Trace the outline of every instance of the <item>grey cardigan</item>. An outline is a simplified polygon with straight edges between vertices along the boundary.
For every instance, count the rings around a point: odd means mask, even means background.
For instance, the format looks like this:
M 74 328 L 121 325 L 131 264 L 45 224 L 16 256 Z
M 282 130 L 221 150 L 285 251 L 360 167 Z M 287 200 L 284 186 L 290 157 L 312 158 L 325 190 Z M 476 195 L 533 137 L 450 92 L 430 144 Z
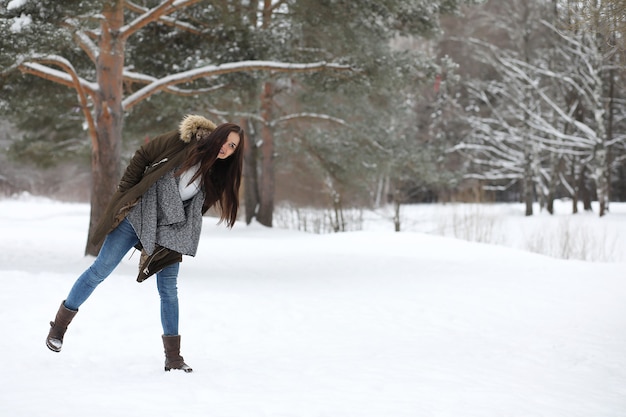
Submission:
M 164 175 L 145 192 L 136 206 L 131 209 L 128 218 L 138 236 L 144 251 L 150 256 L 158 245 L 185 255 L 196 256 L 202 224 L 202 210 L 204 199 L 204 193 L 201 189 L 193 198 L 183 202 L 180 195 L 178 184 L 180 177 L 174 177 L 174 170 L 170 170 Z

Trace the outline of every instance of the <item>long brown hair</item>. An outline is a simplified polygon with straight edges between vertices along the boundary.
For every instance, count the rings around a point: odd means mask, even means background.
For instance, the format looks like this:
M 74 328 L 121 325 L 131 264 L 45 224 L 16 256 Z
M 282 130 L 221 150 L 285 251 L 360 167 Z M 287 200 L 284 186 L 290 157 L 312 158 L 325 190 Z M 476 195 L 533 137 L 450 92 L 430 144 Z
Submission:
M 245 132 L 240 126 L 232 123 L 225 123 L 218 126 L 211 132 L 199 130 L 192 140 L 194 142 L 189 151 L 185 161 L 177 171 L 175 175 L 179 176 L 185 171 L 200 163 L 200 168 L 188 183 L 191 183 L 201 176 L 205 194 L 203 213 L 217 203 L 220 210 L 220 221 L 226 221 L 228 227 L 232 227 L 237 219 L 239 203 L 239 191 L 242 173 L 244 140 Z M 218 159 L 218 153 L 232 131 L 239 135 L 240 141 L 233 153 L 227 159 Z

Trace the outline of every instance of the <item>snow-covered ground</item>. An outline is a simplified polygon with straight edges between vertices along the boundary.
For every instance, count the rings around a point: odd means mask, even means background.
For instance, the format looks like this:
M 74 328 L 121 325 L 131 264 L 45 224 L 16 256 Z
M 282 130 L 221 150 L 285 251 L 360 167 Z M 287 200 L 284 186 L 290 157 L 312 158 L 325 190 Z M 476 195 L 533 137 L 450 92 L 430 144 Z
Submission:
M 431 204 L 402 206 L 400 212 L 400 227 L 402 231 L 425 233 L 505 246 L 547 255 L 563 259 L 574 259 L 592 261 L 615 262 L 626 261 L 626 203 L 610 203 L 610 215 L 598 218 L 599 206 L 592 202 L 593 211 L 585 212 L 579 203 L 579 213 L 572 215 L 572 201 L 556 200 L 553 216 L 535 204 L 533 216 L 525 216 L 525 205 L 498 203 L 492 204 Z M 332 231 L 331 219 L 334 220 L 335 213 L 328 211 L 297 209 L 282 206 L 274 217 L 275 223 L 284 228 L 317 232 Z M 345 230 L 394 231 L 393 209 L 388 207 L 377 211 L 343 210 Z
M 480 226 L 476 235 L 506 236 L 501 246 L 452 238 L 461 229 L 450 221 L 456 214 L 466 219 L 469 206 L 416 206 L 403 209 L 404 233 L 394 233 L 387 217 L 368 215 L 361 231 L 324 235 L 240 225 L 229 231 L 207 217 L 197 258 L 184 258 L 180 279 L 182 353 L 195 372 L 164 372 L 158 297 L 154 278 L 140 284 L 134 281 L 138 254 L 126 260 L 90 297 L 69 327 L 62 353 L 53 353 L 44 346 L 49 323 L 76 278 L 94 259 L 83 255 L 89 212 L 87 204 L 62 203 L 30 197 L 0 201 L 0 320 L 3 375 L 0 381 L 0 416 L 162 417 L 167 416 L 262 417 L 626 417 L 626 264 L 557 259 L 523 250 L 525 242 L 555 242 L 568 221 L 568 232 L 584 228 L 590 246 L 612 246 L 611 256 L 621 256 L 625 248 L 619 238 L 626 225 L 626 208 L 613 204 L 611 214 L 602 220 L 593 215 L 524 218 L 519 205 L 480 207 L 481 218 L 494 218 L 493 226 Z

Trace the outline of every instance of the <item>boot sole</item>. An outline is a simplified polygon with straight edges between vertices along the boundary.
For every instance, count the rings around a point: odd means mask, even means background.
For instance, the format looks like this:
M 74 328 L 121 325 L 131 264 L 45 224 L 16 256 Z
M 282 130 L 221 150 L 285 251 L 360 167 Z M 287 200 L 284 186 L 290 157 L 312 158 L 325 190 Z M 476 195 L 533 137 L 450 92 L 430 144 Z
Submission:
M 174 368 L 164 367 L 164 369 L 167 373 L 168 372 L 172 370 L 181 370 L 185 372 L 185 373 L 189 373 L 193 372 L 193 369 L 191 368 Z
M 61 340 L 59 340 L 61 346 L 56 346 L 50 342 L 52 341 L 50 340 L 57 340 L 59 339 L 49 338 L 47 339 L 46 340 L 46 345 L 51 351 L 56 352 L 60 352 L 62 347 L 63 341 Z
M 46 341 L 46 346 L 52 351 L 57 353 L 61 351 L 61 348 L 57 348 L 51 345 L 47 342 Z

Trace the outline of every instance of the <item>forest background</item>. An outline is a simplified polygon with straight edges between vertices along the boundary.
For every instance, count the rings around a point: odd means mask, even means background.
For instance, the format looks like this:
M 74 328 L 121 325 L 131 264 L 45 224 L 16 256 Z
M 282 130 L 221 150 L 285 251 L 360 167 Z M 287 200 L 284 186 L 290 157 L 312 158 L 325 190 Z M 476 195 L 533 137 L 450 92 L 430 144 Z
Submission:
M 569 0 L 429 1 L 270 0 L 64 1 L 1 0 L 0 5 L 0 194 L 9 195 L 25 192 L 66 200 L 91 202 L 90 229 L 97 220 L 135 148 L 156 135 L 174 129 L 185 114 L 199 113 L 219 122 L 234 121 L 244 126 L 248 134 L 244 176 L 245 221 L 272 226 L 276 206 L 329 208 L 335 231 L 346 229 L 345 209 L 382 206 L 424 202 L 479 201 L 525 202 L 526 215 L 532 215 L 535 203 L 552 214 L 556 198 L 572 199 L 572 212 L 598 201 L 598 216 L 607 214 L 610 201 L 626 201 L 626 111 L 625 72 L 626 0 L 573 1 Z M 93 254 L 98 250 L 88 245 L 85 252 Z

